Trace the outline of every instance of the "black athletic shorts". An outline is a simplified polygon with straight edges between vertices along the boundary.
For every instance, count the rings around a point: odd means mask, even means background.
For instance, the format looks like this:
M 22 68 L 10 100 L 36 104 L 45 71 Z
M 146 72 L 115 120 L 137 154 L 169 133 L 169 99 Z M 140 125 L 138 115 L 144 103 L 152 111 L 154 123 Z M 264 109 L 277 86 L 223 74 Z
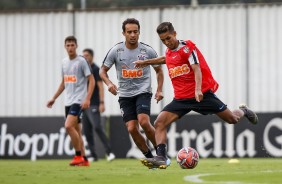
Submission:
M 119 101 L 121 112 L 121 114 L 125 123 L 131 120 L 137 120 L 137 115 L 140 114 L 146 114 L 150 116 L 150 112 L 151 104 L 152 93 L 144 93 L 131 97 L 119 97 Z
M 196 98 L 186 99 L 175 99 L 167 105 L 166 105 L 162 111 L 163 111 L 171 112 L 177 114 L 180 118 L 191 111 L 194 111 L 204 115 L 211 114 L 215 114 L 223 111 L 227 109 L 227 107 L 213 92 L 209 91 L 208 91 L 203 94 L 204 96 L 202 102 L 198 102 L 194 99 Z
M 70 114 L 78 117 L 78 123 L 82 122 L 81 121 L 81 116 L 82 110 L 80 104 L 73 104 L 70 106 L 65 106 L 65 117 Z

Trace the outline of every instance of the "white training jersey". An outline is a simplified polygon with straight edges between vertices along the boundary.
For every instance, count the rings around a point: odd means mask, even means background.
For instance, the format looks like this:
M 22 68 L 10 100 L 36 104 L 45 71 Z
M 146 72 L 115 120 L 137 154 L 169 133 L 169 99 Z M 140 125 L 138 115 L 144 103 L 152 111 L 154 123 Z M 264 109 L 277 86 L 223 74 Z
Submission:
M 87 76 L 91 75 L 90 67 L 89 66 L 86 60 L 81 56 L 77 56 L 77 57 L 71 60 L 67 57 L 63 59 L 62 66 L 62 76 L 64 79 L 65 92 L 65 96 L 64 100 L 65 106 L 69 106 L 73 104 L 81 104 L 85 99 L 87 95 L 87 88 L 88 80 Z
M 120 97 L 130 97 L 135 96 L 142 93 L 152 92 L 151 85 L 151 76 L 150 65 L 143 68 L 137 69 L 135 67 L 134 61 L 154 58 L 158 57 L 156 51 L 151 47 L 141 42 L 138 43 L 138 47 L 135 49 L 129 49 L 125 46 L 125 42 L 120 42 L 110 49 L 103 62 L 104 65 L 111 68 L 114 63 L 115 65 L 118 81 L 118 88 Z

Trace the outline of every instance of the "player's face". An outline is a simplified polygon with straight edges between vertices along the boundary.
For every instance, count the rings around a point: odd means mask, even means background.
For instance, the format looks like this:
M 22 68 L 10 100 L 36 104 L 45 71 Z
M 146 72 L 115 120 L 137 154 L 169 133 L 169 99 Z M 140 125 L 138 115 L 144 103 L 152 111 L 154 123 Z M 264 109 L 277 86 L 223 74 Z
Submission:
M 84 53 L 83 51 L 83 55 L 85 59 L 86 59 L 88 63 L 91 63 L 93 59 L 93 58 L 89 52 L 85 51 Z
M 67 41 L 65 44 L 65 48 L 70 58 L 73 58 L 71 57 L 76 56 L 76 54 L 77 44 L 75 42 L 71 41 Z
M 138 25 L 134 24 L 126 24 L 125 27 L 125 32 L 123 32 L 123 34 L 125 37 L 126 43 L 132 45 L 136 45 L 138 42 L 140 31 L 139 33 Z
M 168 30 L 167 32 L 160 34 L 159 35 L 160 38 L 163 44 L 164 44 L 171 50 L 173 50 L 177 48 L 178 44 L 178 40 L 176 38 L 176 34 L 175 30 L 173 33 L 170 33 Z

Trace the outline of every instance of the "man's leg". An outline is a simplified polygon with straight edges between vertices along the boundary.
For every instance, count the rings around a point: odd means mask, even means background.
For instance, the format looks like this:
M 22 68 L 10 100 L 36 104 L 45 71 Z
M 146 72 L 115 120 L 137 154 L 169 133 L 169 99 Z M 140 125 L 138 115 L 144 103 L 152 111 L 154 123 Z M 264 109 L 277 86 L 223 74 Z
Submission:
M 84 162 L 78 166 L 90 166 L 90 164 L 86 156 L 85 150 L 84 143 L 82 135 L 82 127 L 81 123 L 77 123 L 76 127 L 76 131 L 78 132 L 80 144 L 81 146 L 81 155 L 83 156 L 84 160 Z
M 84 110 L 82 118 L 83 127 L 84 135 L 86 136 L 87 144 L 88 142 L 88 147 L 90 151 L 92 156 L 95 161 L 99 159 L 98 158 L 95 147 L 94 129 L 93 123 L 92 120 L 93 119 L 91 111 L 91 107 L 85 110 Z
M 78 117 L 74 115 L 68 114 L 65 123 L 65 127 L 67 131 L 69 136 L 70 136 L 72 144 L 76 152 L 76 156 L 70 164 L 71 165 L 76 165 L 82 163 L 84 160 L 82 156 L 81 149 L 81 143 L 78 132 L 77 133 L 76 127 L 78 123 Z
M 156 150 L 155 132 L 155 129 L 150 122 L 150 114 L 151 102 L 152 94 L 150 93 L 142 93 L 144 94 L 137 95 L 136 98 L 135 106 L 136 106 L 137 119 L 139 124 L 142 128 L 146 135 L 146 136 L 150 141 L 153 145 Z
M 166 146 L 167 138 L 167 127 L 173 122 L 178 119 L 179 116 L 176 114 L 170 112 L 164 111 L 162 111 L 158 116 L 155 122 L 155 126 L 154 124 L 156 131 L 155 130 L 155 135 L 157 146 L 157 156 L 153 158 L 150 158 L 141 160 L 142 164 L 143 164 L 149 168 L 155 168 L 166 169 L 166 167 L 170 165 L 170 161 L 171 160 L 167 159 L 167 150 Z
M 138 120 L 131 120 L 126 123 L 126 124 L 128 131 L 133 139 L 138 148 L 140 149 L 146 158 L 152 158 L 153 156 L 148 146 L 147 145 L 145 138 L 142 135 L 139 129 L 139 125 L 137 121 Z
M 145 133 L 147 138 L 148 138 L 155 148 L 156 148 L 157 144 L 156 145 L 155 134 L 155 128 L 151 125 L 150 120 L 150 119 L 149 115 L 145 114 L 138 114 L 138 121 L 140 125 L 141 126 Z
M 93 129 L 97 134 L 104 146 L 107 154 L 108 156 L 111 152 L 111 147 L 109 143 L 109 141 L 105 133 L 104 127 L 103 127 L 101 119 L 101 116 L 97 106 L 96 108 L 95 106 L 96 111 L 94 113 L 92 110 L 92 115 L 89 119 L 91 122 L 93 126 Z
M 250 109 L 245 105 L 240 105 L 238 109 L 231 111 L 227 108 L 227 109 L 221 112 L 217 113 L 218 116 L 226 122 L 230 124 L 235 124 L 239 122 L 241 118 L 245 116 L 252 124 L 257 124 L 258 120 L 258 118 L 256 114 Z

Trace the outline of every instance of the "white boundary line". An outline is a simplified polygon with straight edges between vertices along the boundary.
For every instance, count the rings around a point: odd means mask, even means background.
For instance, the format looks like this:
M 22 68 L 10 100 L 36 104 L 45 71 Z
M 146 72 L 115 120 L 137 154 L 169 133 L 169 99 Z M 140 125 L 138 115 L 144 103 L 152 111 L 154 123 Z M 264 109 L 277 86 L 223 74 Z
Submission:
M 245 184 L 245 183 L 237 181 L 227 181 L 223 182 L 217 181 L 211 182 L 213 181 L 205 181 L 202 179 L 200 178 L 202 177 L 214 175 L 223 175 L 224 173 L 220 174 L 222 173 L 205 173 L 207 174 L 202 174 L 190 175 L 183 177 L 184 181 L 198 183 L 216 184 Z M 264 171 L 260 171 L 266 173 L 278 172 L 282 172 L 282 170 L 274 170 L 276 171 L 270 170 L 266 170 Z M 237 173 L 233 173 L 236 174 L 241 174 L 246 172 L 235 172 Z M 258 183 L 247 183 L 250 184 L 258 184 Z M 257 173 L 257 171 L 253 171 L 252 173 Z M 260 183 L 259 184 L 263 184 L 264 183 Z

